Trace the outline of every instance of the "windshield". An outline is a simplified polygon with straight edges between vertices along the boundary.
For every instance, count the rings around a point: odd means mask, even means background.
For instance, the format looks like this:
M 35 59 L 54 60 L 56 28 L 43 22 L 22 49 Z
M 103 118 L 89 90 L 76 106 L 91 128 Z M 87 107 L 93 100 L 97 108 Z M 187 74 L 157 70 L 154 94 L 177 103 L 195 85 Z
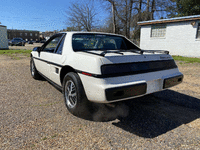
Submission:
M 111 35 L 99 34 L 74 34 L 72 40 L 72 44 L 74 51 L 94 50 L 118 50 L 123 49 L 123 50 L 127 49 L 127 47 L 126 45 L 123 37 Z

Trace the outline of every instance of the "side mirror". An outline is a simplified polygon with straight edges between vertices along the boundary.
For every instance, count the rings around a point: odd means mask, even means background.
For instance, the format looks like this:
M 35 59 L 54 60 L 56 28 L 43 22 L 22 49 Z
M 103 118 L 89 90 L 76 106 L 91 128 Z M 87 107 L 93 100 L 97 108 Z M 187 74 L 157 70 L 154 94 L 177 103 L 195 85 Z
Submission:
M 34 51 L 40 52 L 41 48 L 42 47 L 34 47 L 33 50 Z

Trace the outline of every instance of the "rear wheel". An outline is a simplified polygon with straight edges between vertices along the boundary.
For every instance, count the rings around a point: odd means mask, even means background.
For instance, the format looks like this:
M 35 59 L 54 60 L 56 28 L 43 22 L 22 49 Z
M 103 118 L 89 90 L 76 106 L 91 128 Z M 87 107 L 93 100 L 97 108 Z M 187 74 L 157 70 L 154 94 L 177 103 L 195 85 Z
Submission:
M 73 114 L 77 116 L 83 117 L 85 116 L 86 118 L 89 112 L 88 105 L 89 107 L 89 102 L 86 97 L 83 86 L 81 82 L 80 78 L 76 73 L 72 72 L 71 72 L 67 74 L 66 74 L 64 78 L 63 85 L 63 91 L 65 104 L 68 110 Z
M 41 77 L 36 68 L 32 57 L 31 58 L 30 62 L 30 66 L 31 76 L 35 79 L 40 79 Z

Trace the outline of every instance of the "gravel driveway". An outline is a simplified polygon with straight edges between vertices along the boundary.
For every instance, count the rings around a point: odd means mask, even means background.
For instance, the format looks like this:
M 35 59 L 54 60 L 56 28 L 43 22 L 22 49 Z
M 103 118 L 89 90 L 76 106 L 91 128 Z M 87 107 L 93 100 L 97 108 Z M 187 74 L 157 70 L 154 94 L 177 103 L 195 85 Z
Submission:
M 0 149 L 78 149 L 167 149 L 200 149 L 200 64 L 187 64 L 178 62 L 179 68 L 184 75 L 184 83 L 170 89 L 140 98 L 130 100 L 119 103 L 116 107 L 109 109 L 103 105 L 97 105 L 98 109 L 97 113 L 93 115 L 93 120 L 87 120 L 82 118 L 76 117 L 69 113 L 64 104 L 62 93 L 45 80 L 35 80 L 31 77 L 29 69 L 29 58 L 20 55 L 21 60 L 16 60 L 12 59 L 7 56 L 0 55 L 0 135 Z

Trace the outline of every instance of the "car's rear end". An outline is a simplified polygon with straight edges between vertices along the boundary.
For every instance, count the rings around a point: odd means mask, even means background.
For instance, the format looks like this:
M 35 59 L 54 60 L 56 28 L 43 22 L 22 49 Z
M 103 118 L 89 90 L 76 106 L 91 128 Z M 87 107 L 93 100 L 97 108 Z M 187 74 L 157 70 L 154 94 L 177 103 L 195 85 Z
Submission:
M 97 75 L 93 74 L 92 77 L 85 75 L 80 75 L 82 79 L 83 84 L 86 88 L 85 87 L 86 94 L 89 100 L 102 103 L 108 103 L 138 97 L 143 95 L 152 93 L 166 89 L 176 85 L 182 82 L 183 78 L 183 74 L 179 71 L 173 59 L 170 55 L 166 54 L 153 54 L 149 53 L 139 54 L 131 54 L 131 52 L 123 52 L 123 55 L 117 54 L 110 54 L 106 56 L 101 58 L 102 63 L 101 68 L 101 75 Z
M 168 51 L 142 50 L 129 40 L 122 36 L 110 34 L 92 33 L 75 33 L 72 37 L 72 45 L 73 49 L 76 54 L 75 60 L 80 60 L 76 62 L 76 69 L 84 71 L 83 72 L 79 71 L 79 75 L 83 84 L 87 98 L 91 101 L 103 103 L 107 103 L 133 98 L 159 91 L 173 86 L 178 84 L 182 82 L 183 75 L 178 69 L 172 57 L 170 56 Z

